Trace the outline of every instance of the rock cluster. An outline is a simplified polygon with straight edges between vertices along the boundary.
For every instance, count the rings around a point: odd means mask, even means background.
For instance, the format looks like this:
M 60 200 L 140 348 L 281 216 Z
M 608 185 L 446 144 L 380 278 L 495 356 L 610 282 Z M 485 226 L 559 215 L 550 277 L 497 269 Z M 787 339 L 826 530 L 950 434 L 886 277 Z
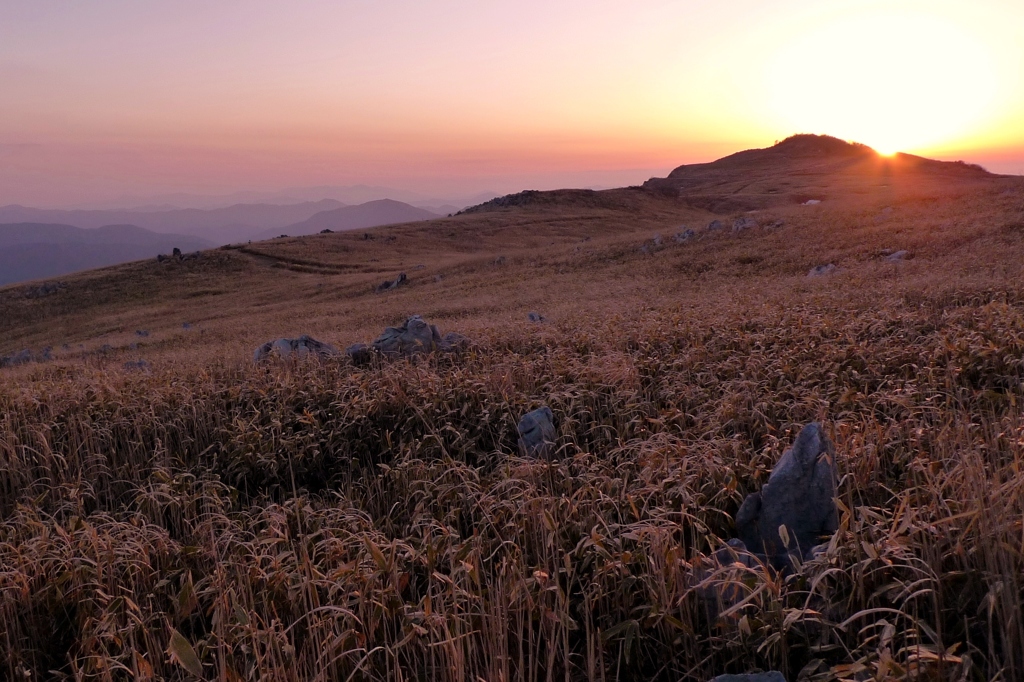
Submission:
M 42 362 L 52 360 L 52 347 L 49 346 L 36 353 L 29 349 L 25 349 L 9 355 L 4 356 L 0 356 L 0 368 L 16 366 L 26 364 L 30 362 Z
M 675 242 L 680 243 L 686 242 L 695 237 L 695 233 L 693 229 L 685 228 L 685 225 L 680 231 L 675 234 L 673 238 Z
M 29 286 L 24 289 L 24 297 L 32 299 L 40 298 L 57 293 L 61 290 L 69 287 L 66 282 L 61 281 L 59 282 L 46 282 L 37 286 Z
M 442 336 L 436 326 L 428 323 L 418 315 L 412 315 L 399 327 L 388 327 L 370 344 L 358 343 L 347 348 L 346 352 L 356 365 L 366 365 L 377 355 L 390 359 L 434 352 L 454 352 L 468 348 L 471 344 L 470 339 L 458 333 L 450 332 Z
M 267 342 L 256 349 L 253 356 L 254 363 L 267 360 L 275 355 L 282 359 L 314 357 L 323 358 L 334 356 L 339 353 L 338 349 L 331 345 L 317 340 L 307 335 L 303 335 L 297 338 L 281 338 Z

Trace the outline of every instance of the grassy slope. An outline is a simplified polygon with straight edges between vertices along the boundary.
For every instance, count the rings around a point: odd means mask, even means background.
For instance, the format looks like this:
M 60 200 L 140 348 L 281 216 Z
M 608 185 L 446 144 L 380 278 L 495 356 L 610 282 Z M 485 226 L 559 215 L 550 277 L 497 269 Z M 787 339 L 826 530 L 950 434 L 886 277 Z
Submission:
M 1024 675 L 1022 515 L 1024 304 L 1024 187 L 1015 179 L 813 174 L 803 165 L 779 176 L 795 196 L 825 196 L 819 207 L 773 201 L 757 218 L 786 220 L 782 229 L 716 234 L 642 253 L 643 241 L 715 218 L 684 198 L 622 190 L 602 195 L 598 206 L 569 199 L 373 231 L 264 242 L 168 267 L 143 262 L 69 278 L 69 288 L 44 299 L 24 299 L 19 288 L 0 290 L 0 319 L 10 320 L 0 351 L 72 343 L 53 363 L 2 370 L 0 438 L 0 621 L 0 669 L 118 676 L 117 665 L 140 675 L 184 676 L 184 667 L 164 655 L 176 631 L 195 648 L 207 676 L 345 679 L 702 679 L 727 669 L 816 670 L 820 679 L 843 679 L 863 666 L 882 679 L 912 672 L 952 679 Z M 727 536 L 741 497 L 761 485 L 797 426 L 813 418 L 826 420 L 839 448 L 843 525 L 826 557 L 791 582 L 749 574 L 750 603 L 711 623 L 692 589 L 702 558 Z M 343 362 L 254 369 L 247 361 L 254 346 L 268 338 L 305 332 L 340 345 L 367 339 L 413 312 L 479 341 L 470 355 L 354 370 Z M 541 401 L 555 408 L 564 458 L 551 468 L 515 458 L 514 420 Z M 409 287 L 377 296 L 372 287 L 403 269 L 413 279 Z M 895 266 L 879 258 L 883 248 L 910 248 L 914 260 Z M 829 261 L 842 269 L 830 278 L 808 280 L 806 270 Z M 140 356 L 153 362 L 152 373 L 126 373 L 120 364 Z M 533 308 L 550 318 L 545 326 L 524 323 Z

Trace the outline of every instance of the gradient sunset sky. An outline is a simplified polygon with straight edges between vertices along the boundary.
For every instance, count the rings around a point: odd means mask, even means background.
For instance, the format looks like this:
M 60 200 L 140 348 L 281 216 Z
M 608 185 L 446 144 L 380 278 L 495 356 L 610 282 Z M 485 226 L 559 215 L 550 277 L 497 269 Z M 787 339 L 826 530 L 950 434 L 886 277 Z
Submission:
M 0 0 L 0 202 L 57 207 L 178 192 L 212 194 L 321 185 L 382 184 L 435 197 L 468 197 L 477 192 L 634 184 L 682 163 L 707 161 L 744 148 L 763 147 L 796 132 L 826 133 L 892 151 L 977 162 L 996 172 L 1024 173 L 1024 3 L 1014 0 L 872 2 L 805 0 L 662 1 L 634 2 L 334 0 L 153 0 Z

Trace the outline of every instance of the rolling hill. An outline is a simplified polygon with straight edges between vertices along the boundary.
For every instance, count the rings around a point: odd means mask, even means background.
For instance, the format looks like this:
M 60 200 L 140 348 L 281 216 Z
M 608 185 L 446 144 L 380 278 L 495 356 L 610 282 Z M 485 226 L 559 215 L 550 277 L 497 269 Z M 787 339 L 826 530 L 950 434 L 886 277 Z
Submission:
M 19 286 L 0 287 L 0 357 L 27 349 L 29 361 L 0 369 L 0 615 L 6 626 L 0 677 L 108 675 L 115 669 L 154 679 L 184 679 L 705 680 L 723 672 L 777 669 L 789 680 L 912 679 L 1021 679 L 1024 674 L 1024 414 L 1024 179 L 910 156 L 882 157 L 861 146 L 803 137 L 706 164 L 688 165 L 638 188 L 522 192 L 486 202 L 451 218 L 234 245 L 176 263 L 137 262 L 72 275 L 53 294 L 30 299 Z M 747 495 L 761 490 L 802 425 L 823 423 L 838 472 L 838 529 L 789 575 L 719 554 Z M 354 365 L 346 356 L 253 363 L 253 350 L 269 340 L 306 334 L 341 348 L 371 339 L 414 314 L 475 341 L 468 351 Z M 557 459 L 545 462 L 522 456 L 516 439 L 518 418 L 544 404 L 555 417 Z M 403 271 L 406 284 L 378 294 L 377 285 Z
M 384 225 L 436 219 L 438 215 L 429 211 L 390 199 L 383 199 L 321 212 L 305 220 L 279 229 L 270 229 L 257 234 L 253 239 L 265 239 L 277 237 L 281 234 L 295 236 L 315 234 L 325 230 L 330 230 L 336 232 L 368 228 Z

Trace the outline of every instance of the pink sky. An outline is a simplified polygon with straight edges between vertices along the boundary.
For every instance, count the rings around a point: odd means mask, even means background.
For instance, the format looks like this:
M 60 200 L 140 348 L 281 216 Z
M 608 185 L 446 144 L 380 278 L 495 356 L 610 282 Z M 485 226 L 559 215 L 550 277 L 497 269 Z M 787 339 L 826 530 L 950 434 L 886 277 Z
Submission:
M 37 0 L 0 3 L 0 203 L 58 206 L 177 192 L 213 194 L 317 185 L 378 184 L 444 198 L 562 186 L 609 186 L 636 183 L 686 162 L 704 161 L 800 132 L 829 133 L 875 146 L 982 163 L 996 172 L 1024 172 L 1024 13 L 1015 0 L 854 2 L 654 1 L 645 3 L 528 1 L 515 3 L 304 0 L 296 3 L 102 0 L 80 3 Z

